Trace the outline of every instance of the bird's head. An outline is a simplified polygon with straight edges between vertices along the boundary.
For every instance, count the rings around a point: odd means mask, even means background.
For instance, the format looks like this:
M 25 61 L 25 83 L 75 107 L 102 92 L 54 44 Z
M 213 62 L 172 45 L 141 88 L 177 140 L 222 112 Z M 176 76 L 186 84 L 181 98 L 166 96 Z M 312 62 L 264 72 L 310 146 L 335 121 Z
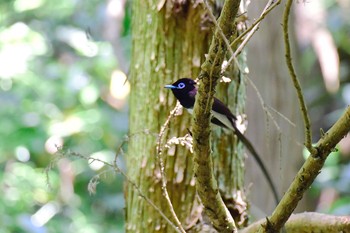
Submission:
M 178 96 L 183 95 L 188 95 L 191 91 L 196 90 L 196 83 L 194 80 L 187 78 L 182 78 L 170 85 L 165 85 L 165 88 L 171 89 L 176 97 L 178 98 Z
M 185 108 L 192 108 L 193 106 L 196 93 L 197 92 L 196 83 L 194 80 L 187 78 L 182 78 L 170 85 L 165 85 L 165 88 L 171 89 L 173 93 L 175 96 Z

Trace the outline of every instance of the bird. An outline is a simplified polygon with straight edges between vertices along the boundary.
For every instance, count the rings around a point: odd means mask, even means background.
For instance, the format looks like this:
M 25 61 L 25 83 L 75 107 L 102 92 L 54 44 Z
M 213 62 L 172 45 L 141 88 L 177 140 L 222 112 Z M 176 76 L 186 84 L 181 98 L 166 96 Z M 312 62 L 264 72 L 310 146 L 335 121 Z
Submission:
M 261 169 L 270 187 L 274 197 L 274 198 L 277 205 L 280 199 L 278 194 L 277 189 L 272 181 L 271 177 L 266 168 L 261 158 L 255 149 L 250 141 L 241 133 L 236 124 L 237 118 L 230 110 L 225 104 L 215 97 L 214 98 L 211 114 L 212 114 L 211 123 L 227 129 L 232 130 L 237 137 L 245 146 L 253 156 L 257 163 Z M 195 99 L 197 92 L 196 82 L 192 79 L 188 78 L 182 78 L 170 85 L 165 85 L 164 87 L 171 90 L 175 97 L 186 110 L 191 114 L 193 113 L 193 108 L 195 103 Z

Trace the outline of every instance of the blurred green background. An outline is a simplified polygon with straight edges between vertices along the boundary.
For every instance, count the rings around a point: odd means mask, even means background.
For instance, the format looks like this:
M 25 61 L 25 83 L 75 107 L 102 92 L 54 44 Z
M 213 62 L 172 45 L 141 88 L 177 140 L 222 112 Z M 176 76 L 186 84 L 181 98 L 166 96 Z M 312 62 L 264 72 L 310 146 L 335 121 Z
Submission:
M 131 13 L 130 2 L 119 0 L 102 1 L 64 0 L 59 1 L 37 0 L 0 0 L 0 199 L 0 233 L 25 232 L 41 233 L 50 232 L 123 232 L 123 212 L 124 204 L 122 176 L 112 172 L 98 162 L 88 162 L 82 159 L 66 158 L 60 159 L 49 172 L 49 185 L 44 172 L 55 159 L 57 148 L 62 146 L 85 156 L 91 156 L 112 163 L 117 149 L 127 132 L 127 96 L 130 90 L 129 84 L 126 79 L 130 57 L 130 19 Z M 327 12 L 325 19 L 325 29 L 332 36 L 336 52 L 339 57 L 339 68 L 340 86 L 334 91 L 325 81 L 319 54 L 311 42 L 303 44 L 299 39 L 300 49 L 299 69 L 306 75 L 304 89 L 309 104 L 315 139 L 319 137 L 319 128 L 328 129 L 346 106 L 350 104 L 350 15 L 350 7 L 348 1 L 322 1 L 321 7 Z M 350 150 L 350 141 L 348 138 L 338 151 L 331 156 L 310 193 L 315 201 L 315 207 L 318 211 L 335 214 L 350 215 L 350 166 L 349 162 Z M 88 191 L 89 181 L 97 174 L 104 171 L 95 195 L 90 195 Z M 123 168 L 122 157 L 118 164 Z
M 56 146 L 62 146 L 85 156 L 92 156 L 109 162 L 113 161 L 116 150 L 127 131 L 127 95 L 129 91 L 129 84 L 125 83 L 125 67 L 130 57 L 130 12 L 129 5 L 122 1 L 104 1 L 62 0 L 58 1 L 38 0 L 1 0 L 0 5 L 0 134 L 0 233 L 33 232 L 37 233 L 52 232 L 123 232 L 123 210 L 124 206 L 122 177 L 111 172 L 103 174 L 95 195 L 90 195 L 87 188 L 89 181 L 93 176 L 106 169 L 96 162 L 89 163 L 81 159 L 67 158 L 59 160 L 49 172 L 50 189 L 46 179 L 45 170 L 55 157 Z M 121 45 L 117 53 L 109 41 L 114 35 Z

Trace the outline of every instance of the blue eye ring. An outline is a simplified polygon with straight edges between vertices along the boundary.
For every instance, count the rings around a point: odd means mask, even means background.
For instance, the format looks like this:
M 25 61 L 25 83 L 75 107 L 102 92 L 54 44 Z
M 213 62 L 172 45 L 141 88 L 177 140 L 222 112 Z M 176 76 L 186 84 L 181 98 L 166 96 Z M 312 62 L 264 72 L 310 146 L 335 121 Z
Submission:
M 177 87 L 179 88 L 177 89 L 183 89 L 186 85 L 185 84 L 181 82 L 182 83 L 179 83 Z

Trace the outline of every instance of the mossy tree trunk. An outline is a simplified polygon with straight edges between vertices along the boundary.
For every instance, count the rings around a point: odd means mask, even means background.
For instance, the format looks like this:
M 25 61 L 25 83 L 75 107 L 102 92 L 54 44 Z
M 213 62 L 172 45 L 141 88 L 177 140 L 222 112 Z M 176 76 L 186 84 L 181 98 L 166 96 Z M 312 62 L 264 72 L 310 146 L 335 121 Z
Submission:
M 128 176 L 152 202 L 162 210 L 169 219 L 173 221 L 162 192 L 162 188 L 159 163 L 157 159 L 156 148 L 158 133 L 176 102 L 171 92 L 163 88 L 165 84 L 170 84 L 181 77 L 189 77 L 196 78 L 208 49 L 213 30 L 213 26 L 202 4 L 186 1 L 154 1 L 133 1 L 133 20 L 132 63 L 130 69 L 130 78 L 131 86 L 129 126 L 130 130 L 130 139 L 126 159 Z M 198 199 L 196 195 L 192 156 L 188 149 L 180 145 L 175 145 L 163 152 L 162 156 L 165 162 L 165 170 L 167 181 L 167 188 L 176 213 L 185 229 L 194 225 L 201 216 L 202 212 Z M 236 213 L 234 200 L 238 195 L 245 200 L 244 194 L 238 191 L 243 188 L 243 153 L 237 153 L 234 137 L 217 129 L 213 139 L 214 162 L 220 189 L 229 208 L 237 218 L 241 218 L 241 213 Z M 174 232 L 173 228 L 162 218 L 157 210 L 146 202 L 132 185 L 127 183 L 125 188 L 126 206 L 126 232 Z M 191 125 L 191 117 L 186 111 L 179 116 L 174 118 L 171 122 L 169 128 L 163 136 L 166 140 L 171 138 L 184 136 Z M 244 94 L 244 85 L 233 81 L 231 85 L 221 84 L 220 93 L 231 94 L 229 102 L 234 108 L 240 100 L 239 113 L 243 110 L 244 99 L 236 96 Z M 231 78 L 235 81 L 240 80 L 236 77 Z M 221 137 L 220 141 L 216 140 L 217 136 Z

